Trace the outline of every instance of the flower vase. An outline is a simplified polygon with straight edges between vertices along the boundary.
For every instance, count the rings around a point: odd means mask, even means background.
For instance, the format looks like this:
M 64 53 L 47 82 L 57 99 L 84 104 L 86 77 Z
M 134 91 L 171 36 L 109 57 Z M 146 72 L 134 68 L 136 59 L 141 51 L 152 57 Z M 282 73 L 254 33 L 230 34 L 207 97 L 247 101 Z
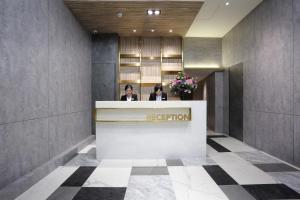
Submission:
M 193 100 L 193 92 L 191 91 L 190 93 L 186 92 L 180 92 L 180 99 L 183 100 Z

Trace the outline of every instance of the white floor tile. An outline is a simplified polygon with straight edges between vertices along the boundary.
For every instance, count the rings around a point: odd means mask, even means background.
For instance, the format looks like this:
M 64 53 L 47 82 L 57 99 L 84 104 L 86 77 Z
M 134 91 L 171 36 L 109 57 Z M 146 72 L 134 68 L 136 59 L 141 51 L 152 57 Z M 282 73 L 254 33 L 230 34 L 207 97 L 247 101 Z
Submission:
M 277 183 L 271 176 L 261 170 L 250 163 L 244 160 L 235 154 L 230 152 L 228 153 L 223 153 L 219 155 L 215 156 L 212 157 L 213 160 L 231 176 L 234 180 L 240 184 L 268 184 Z
M 233 138 L 225 137 L 227 138 L 213 138 L 211 139 L 223 146 L 229 150 L 233 152 L 248 152 L 255 151 L 257 150 L 253 148 L 244 143 Z
M 204 157 L 206 158 L 183 158 L 181 159 L 185 167 L 186 166 L 195 166 L 210 165 L 216 165 L 216 162 L 209 157 Z
M 91 149 L 96 148 L 96 145 L 94 144 L 90 144 L 88 145 L 79 152 L 77 153 L 88 153 Z
M 154 160 L 156 159 L 152 160 L 141 159 L 137 160 L 133 160 L 132 162 L 132 166 L 137 167 L 145 167 L 149 166 L 147 167 L 162 166 L 167 166 L 166 161 L 167 160 L 162 159 Z
M 132 167 L 133 161 L 134 160 L 127 160 L 111 159 L 105 159 L 101 160 L 99 167 L 113 167 L 111 168 L 117 167 L 115 168 L 126 167 L 124 168 Z
M 221 154 L 220 153 L 211 147 L 212 146 L 206 145 L 207 149 L 207 155 L 209 156 L 213 156 Z
M 83 187 L 127 187 L 131 171 L 131 168 L 103 168 L 97 167 L 87 180 L 83 185 Z
M 209 175 L 204 169 L 203 167 L 196 167 L 168 167 L 170 175 L 175 192 L 177 200 L 198 200 L 202 199 L 207 200 L 229 200 L 217 184 L 213 180 Z
M 59 167 L 47 176 L 34 185 L 29 189 L 17 198 L 15 199 L 18 200 L 39 200 L 46 199 L 70 176 L 79 168 L 77 167 L 69 167 L 61 166 L 63 167 Z
M 255 150 L 257 151 L 247 152 L 236 152 L 237 155 L 247 161 L 254 164 L 258 164 L 273 163 L 278 163 L 282 162 L 280 160 L 270 156 L 267 154 L 263 152 L 259 151 Z
M 245 162 L 250 164 L 250 163 L 241 158 L 234 153 L 230 152 L 221 152 L 223 153 L 219 153 L 211 156 L 209 157 L 213 159 L 213 160 L 217 162 L 217 164 L 233 164 L 233 162 L 241 163 L 245 163 Z
M 127 160 L 108 159 L 104 159 L 103 161 L 102 159 L 99 166 L 102 167 L 140 167 L 146 167 L 163 166 L 167 166 L 166 161 L 165 159 L 145 159 Z
M 67 163 L 66 162 L 65 166 L 99 166 L 100 162 L 101 161 L 96 160 L 95 156 L 90 154 L 82 154 L 80 153 Z
M 161 175 L 163 176 L 131 176 L 129 182 L 127 190 L 125 196 L 125 200 L 176 200 L 175 196 L 174 189 L 173 189 L 170 177 L 165 175 Z

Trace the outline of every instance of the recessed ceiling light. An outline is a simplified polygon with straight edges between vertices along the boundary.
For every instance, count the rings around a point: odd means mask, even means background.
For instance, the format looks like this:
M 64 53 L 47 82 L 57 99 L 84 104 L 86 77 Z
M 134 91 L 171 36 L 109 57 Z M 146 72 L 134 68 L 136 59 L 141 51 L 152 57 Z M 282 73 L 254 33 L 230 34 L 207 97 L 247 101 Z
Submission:
M 117 15 L 117 17 L 121 18 L 123 15 L 123 13 L 122 12 L 118 12 Z
M 147 10 L 146 11 L 147 15 L 152 16 L 153 15 L 157 16 L 161 14 L 161 11 L 158 9 L 149 9 Z
M 226 2 L 225 5 L 228 6 L 231 4 L 228 2 Z
M 155 30 L 153 29 L 151 29 L 151 32 L 155 32 Z
M 153 15 L 154 14 L 153 10 L 149 10 L 151 9 L 147 10 L 147 14 L 149 15 Z
M 134 29 L 133 32 L 136 32 L 136 29 Z
M 168 31 L 171 33 L 174 31 L 171 29 Z
M 156 15 L 160 15 L 160 10 L 155 10 L 154 13 Z

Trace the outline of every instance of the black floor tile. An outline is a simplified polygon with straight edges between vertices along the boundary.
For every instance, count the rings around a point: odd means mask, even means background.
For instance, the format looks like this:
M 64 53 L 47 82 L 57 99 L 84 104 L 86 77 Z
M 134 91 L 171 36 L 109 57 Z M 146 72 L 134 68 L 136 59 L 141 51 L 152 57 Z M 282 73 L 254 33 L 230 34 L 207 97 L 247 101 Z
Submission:
M 84 183 L 92 173 L 94 171 L 96 167 L 87 167 L 83 166 L 85 167 L 79 167 L 64 183 L 60 186 L 82 186 Z
M 228 136 L 222 135 L 207 135 L 207 138 L 225 138 Z
M 131 175 L 169 175 L 168 168 L 166 167 L 132 167 Z
M 257 167 L 266 172 L 281 172 L 296 171 L 300 171 L 295 168 L 283 163 L 272 163 L 270 164 L 253 164 Z
M 59 187 L 55 192 L 51 194 L 52 195 L 48 197 L 47 200 L 69 200 L 73 199 L 73 198 L 78 192 L 81 188 L 82 187 Z
M 80 190 L 73 199 L 74 200 L 123 200 L 125 196 L 126 190 L 126 188 L 124 187 L 82 187 Z
M 244 188 L 239 185 L 220 185 L 220 187 L 225 194 L 228 198 L 230 200 L 255 200 L 255 198 L 247 192 Z
M 283 184 L 261 184 L 257 185 L 242 185 L 242 187 L 248 191 L 252 196 L 258 200 L 275 199 L 300 199 L 300 194 Z
M 231 151 L 221 145 L 209 138 L 207 138 L 207 144 L 209 145 L 217 151 L 220 152 L 231 152 Z
M 204 167 L 204 168 L 217 184 L 218 185 L 237 185 L 238 183 L 229 175 L 219 166 L 217 165 L 207 165 L 202 167 Z
M 184 166 L 183 162 L 179 159 L 175 159 L 171 160 L 170 159 L 166 159 L 167 166 Z

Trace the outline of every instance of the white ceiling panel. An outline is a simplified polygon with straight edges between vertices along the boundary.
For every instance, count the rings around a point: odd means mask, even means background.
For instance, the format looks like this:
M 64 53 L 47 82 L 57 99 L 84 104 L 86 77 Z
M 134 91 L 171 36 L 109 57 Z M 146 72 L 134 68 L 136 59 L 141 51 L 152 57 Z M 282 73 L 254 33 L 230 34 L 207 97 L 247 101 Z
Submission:
M 197 15 L 185 37 L 216 37 L 221 38 L 227 33 L 236 25 L 246 16 L 258 5 L 263 1 L 261 0 L 205 0 L 204 4 Z M 226 2 L 229 2 L 230 6 L 225 6 Z

